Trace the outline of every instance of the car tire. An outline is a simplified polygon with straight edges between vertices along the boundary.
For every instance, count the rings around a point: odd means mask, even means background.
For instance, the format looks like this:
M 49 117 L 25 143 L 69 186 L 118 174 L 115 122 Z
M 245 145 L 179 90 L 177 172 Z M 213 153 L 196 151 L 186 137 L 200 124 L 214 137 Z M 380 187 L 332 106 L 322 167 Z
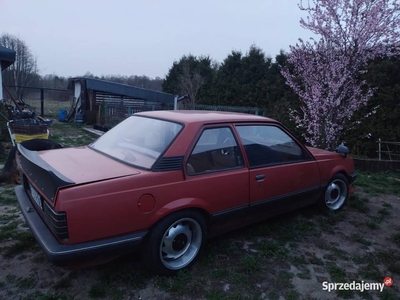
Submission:
M 317 204 L 318 204 L 319 208 L 325 211 L 336 211 L 341 209 L 346 203 L 349 196 L 349 184 L 347 179 L 342 173 L 337 173 L 332 177 L 323 193 L 320 197 Z
M 194 210 L 182 210 L 174 213 L 160 220 L 151 230 L 146 238 L 142 252 L 142 258 L 145 265 L 152 271 L 157 274 L 170 276 L 175 274 L 179 271 L 190 267 L 198 257 L 206 238 L 206 223 L 203 216 L 198 212 Z

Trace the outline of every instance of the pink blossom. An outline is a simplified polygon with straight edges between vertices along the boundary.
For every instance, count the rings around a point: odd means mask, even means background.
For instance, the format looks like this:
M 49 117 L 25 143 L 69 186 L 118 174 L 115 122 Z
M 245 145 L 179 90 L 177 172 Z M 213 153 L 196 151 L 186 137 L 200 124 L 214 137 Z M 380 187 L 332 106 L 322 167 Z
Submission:
M 308 18 L 300 20 L 301 27 L 309 30 L 320 37 L 319 41 L 312 39 L 305 42 L 301 38 L 295 46 L 290 46 L 289 63 L 293 64 L 294 70 L 290 72 L 287 67 L 281 70 L 286 82 L 298 95 L 302 103 L 301 112 L 291 110 L 291 116 L 300 128 L 305 129 L 305 139 L 312 145 L 332 149 L 338 144 L 340 135 L 344 128 L 345 121 L 350 119 L 354 112 L 367 103 L 374 93 L 374 88 L 367 85 L 365 81 L 360 80 L 360 75 L 365 74 L 368 62 L 378 57 L 389 57 L 400 53 L 400 0 L 310 0 L 306 7 L 301 0 L 298 8 L 308 13 Z

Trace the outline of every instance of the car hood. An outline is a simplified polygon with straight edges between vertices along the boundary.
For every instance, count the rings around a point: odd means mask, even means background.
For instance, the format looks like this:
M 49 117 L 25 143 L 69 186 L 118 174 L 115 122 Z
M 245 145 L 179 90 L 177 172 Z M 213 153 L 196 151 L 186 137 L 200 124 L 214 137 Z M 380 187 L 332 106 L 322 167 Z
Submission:
M 68 148 L 48 150 L 38 152 L 39 157 L 57 171 L 72 181 L 76 184 L 86 183 L 126 176 L 140 174 L 139 170 L 108 157 L 87 147 L 76 147 L 72 148 Z
M 333 158 L 339 157 L 337 156 L 340 155 L 335 152 L 332 152 L 325 150 L 320 149 L 312 147 L 307 147 L 307 148 L 312 154 L 315 158 L 315 159 L 319 160 Z

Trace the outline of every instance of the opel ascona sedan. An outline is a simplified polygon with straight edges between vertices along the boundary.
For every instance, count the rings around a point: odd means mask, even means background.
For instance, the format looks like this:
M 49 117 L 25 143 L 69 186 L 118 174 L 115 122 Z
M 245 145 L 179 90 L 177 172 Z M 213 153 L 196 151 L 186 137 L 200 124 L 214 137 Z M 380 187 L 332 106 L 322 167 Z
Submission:
M 190 266 L 197 258 L 206 238 L 295 209 L 308 205 L 315 204 L 326 210 L 336 211 L 343 206 L 352 190 L 351 184 L 356 178 L 353 161 L 347 154 L 346 146 L 339 147 L 339 154 L 304 146 L 279 122 L 265 117 L 234 113 L 187 111 L 153 111 L 134 114 L 106 133 L 89 146 L 41 151 L 30 151 L 19 144 L 22 185 L 16 187 L 15 191 L 23 214 L 34 236 L 49 260 L 58 266 L 71 267 L 101 263 L 121 255 L 141 250 L 142 260 L 150 269 L 159 274 L 170 275 Z

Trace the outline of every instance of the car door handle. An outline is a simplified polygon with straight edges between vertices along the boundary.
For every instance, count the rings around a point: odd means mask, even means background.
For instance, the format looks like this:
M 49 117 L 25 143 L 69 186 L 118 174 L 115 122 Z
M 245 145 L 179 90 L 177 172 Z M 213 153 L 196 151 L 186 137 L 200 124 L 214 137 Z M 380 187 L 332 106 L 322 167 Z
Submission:
M 258 174 L 260 175 L 256 175 L 255 178 L 257 180 L 261 180 L 265 179 L 265 174 Z

